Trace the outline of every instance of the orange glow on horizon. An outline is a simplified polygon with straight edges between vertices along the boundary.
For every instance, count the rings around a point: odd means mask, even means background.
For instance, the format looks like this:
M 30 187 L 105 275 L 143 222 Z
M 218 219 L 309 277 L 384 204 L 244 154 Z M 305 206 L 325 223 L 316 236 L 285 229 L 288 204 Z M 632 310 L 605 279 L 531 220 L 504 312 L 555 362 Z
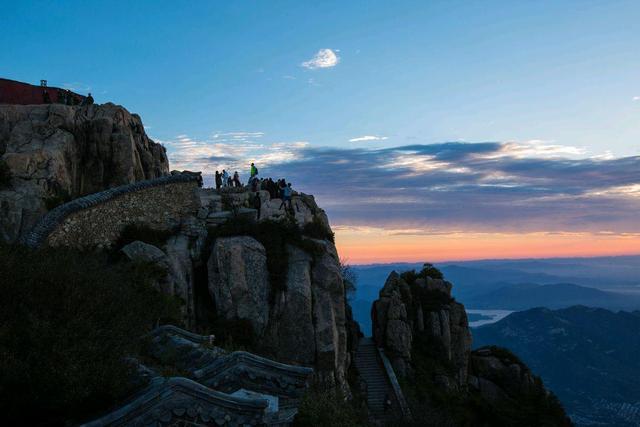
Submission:
M 335 227 L 336 235 L 336 244 L 340 256 L 350 264 L 386 263 L 395 262 L 436 262 L 461 260 L 525 258 L 582 257 L 627 255 L 640 254 L 640 233 L 624 234 L 592 233 L 549 233 L 545 232 L 525 233 L 492 233 L 460 232 L 425 234 L 417 234 L 364 227 Z

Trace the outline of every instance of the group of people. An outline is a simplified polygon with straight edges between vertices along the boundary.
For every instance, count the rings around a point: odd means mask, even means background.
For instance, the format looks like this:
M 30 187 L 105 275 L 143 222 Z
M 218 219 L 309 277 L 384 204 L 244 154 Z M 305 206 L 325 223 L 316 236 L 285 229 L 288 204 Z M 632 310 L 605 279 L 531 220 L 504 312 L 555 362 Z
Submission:
M 74 106 L 72 105 L 90 105 L 94 103 L 94 99 L 90 93 L 88 93 L 88 96 L 79 100 L 80 97 L 67 89 L 68 90 L 58 90 L 58 96 L 57 103 Z M 43 90 L 43 102 L 46 104 L 51 104 L 52 102 L 50 95 L 47 89 L 45 87 Z
M 251 162 L 250 171 L 250 177 L 247 184 L 252 192 L 257 192 L 261 190 L 269 192 L 270 198 L 273 199 L 280 198 L 282 201 L 280 208 L 288 206 L 291 210 L 291 202 L 293 190 L 290 183 L 287 183 L 285 179 L 280 179 L 275 181 L 271 178 L 261 179 L 258 175 L 258 168 Z M 224 168 L 221 172 L 215 170 L 215 182 L 217 190 L 227 187 L 243 187 L 239 175 L 236 170 L 232 177 Z
M 222 187 L 242 187 L 242 183 L 240 181 L 239 175 L 237 171 L 231 176 L 227 171 L 223 169 L 222 174 L 217 171 L 215 173 L 215 177 L 216 189 L 218 190 Z

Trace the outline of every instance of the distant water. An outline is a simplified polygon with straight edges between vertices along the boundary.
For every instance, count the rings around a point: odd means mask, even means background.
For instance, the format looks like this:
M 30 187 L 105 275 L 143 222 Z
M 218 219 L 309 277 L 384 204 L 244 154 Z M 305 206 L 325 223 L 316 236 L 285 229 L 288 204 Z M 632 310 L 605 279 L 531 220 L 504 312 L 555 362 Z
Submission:
M 470 327 L 476 327 L 497 322 L 512 313 L 514 311 L 506 310 L 482 310 L 466 309 L 467 314 L 471 314 L 483 316 L 480 320 L 470 321 L 469 324 Z

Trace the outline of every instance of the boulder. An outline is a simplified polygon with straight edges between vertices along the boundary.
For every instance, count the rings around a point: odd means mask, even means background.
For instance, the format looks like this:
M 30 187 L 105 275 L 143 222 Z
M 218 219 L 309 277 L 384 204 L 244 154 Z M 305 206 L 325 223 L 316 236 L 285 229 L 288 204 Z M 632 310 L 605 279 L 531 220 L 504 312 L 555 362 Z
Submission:
M 135 261 L 150 262 L 166 268 L 168 266 L 166 254 L 160 249 L 155 246 L 139 241 L 135 241 L 129 244 L 128 244 L 122 248 L 122 252 L 130 259 Z

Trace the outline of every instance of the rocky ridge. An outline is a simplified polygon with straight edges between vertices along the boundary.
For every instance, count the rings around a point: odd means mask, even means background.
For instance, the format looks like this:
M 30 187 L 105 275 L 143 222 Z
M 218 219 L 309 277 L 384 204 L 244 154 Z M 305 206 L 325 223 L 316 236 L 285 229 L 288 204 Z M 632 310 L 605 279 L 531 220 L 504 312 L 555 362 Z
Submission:
M 458 425 L 470 421 L 473 425 L 496 424 L 508 420 L 517 424 L 516 417 L 523 417 L 524 425 L 572 425 L 557 400 L 544 387 L 541 380 L 533 374 L 527 366 L 507 350 L 496 347 L 485 347 L 471 352 L 472 338 L 464 306 L 451 297 L 452 284 L 442 279 L 441 273 L 429 264 L 420 272 L 391 273 L 372 307 L 373 335 L 376 344 L 384 349 L 398 375 L 404 379 L 404 391 L 410 403 L 412 412 L 418 419 L 429 420 L 437 425 Z M 528 410 L 537 414 L 525 420 Z M 444 401 L 455 402 L 442 405 Z

